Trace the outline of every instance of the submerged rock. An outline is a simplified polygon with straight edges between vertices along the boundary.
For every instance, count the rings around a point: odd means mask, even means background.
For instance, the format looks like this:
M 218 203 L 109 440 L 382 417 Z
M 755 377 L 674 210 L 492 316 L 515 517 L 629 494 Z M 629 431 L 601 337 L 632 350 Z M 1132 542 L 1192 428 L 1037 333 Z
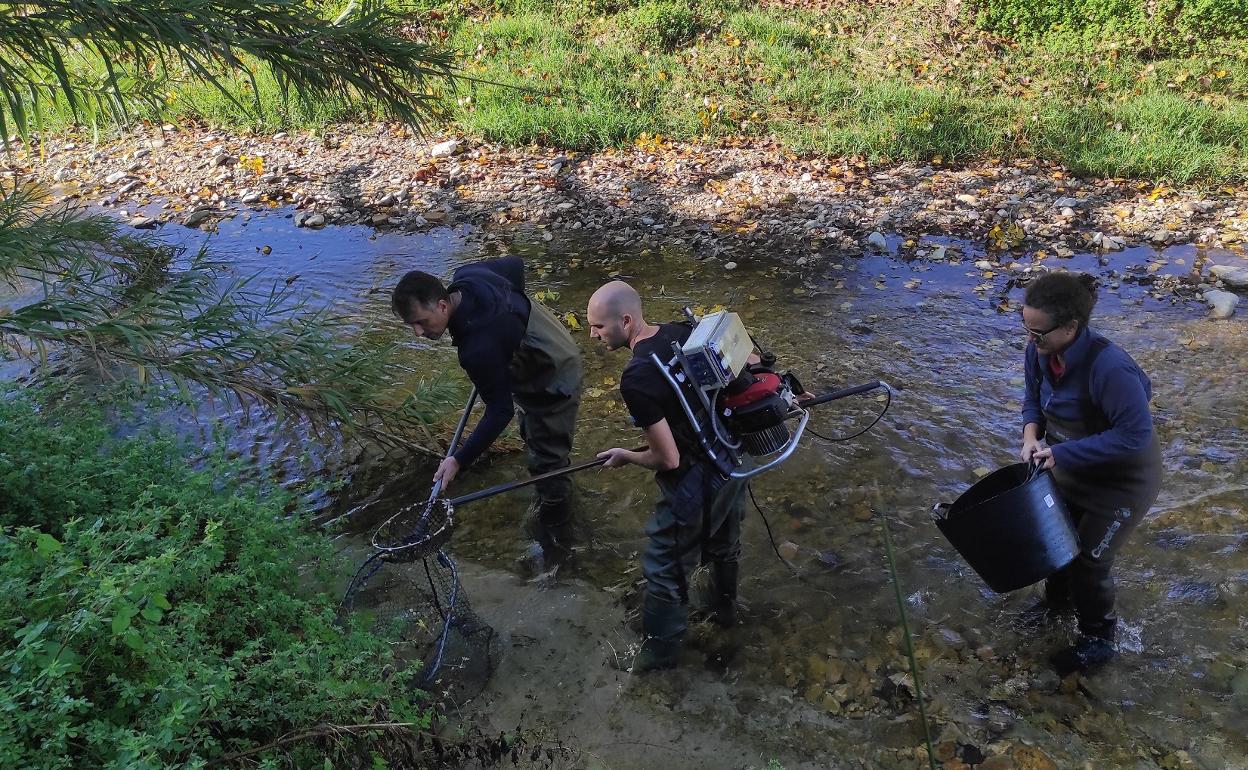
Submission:
M 1241 671 L 1233 677 L 1231 681 L 1232 701 L 1237 709 L 1244 712 L 1248 712 L 1248 669 Z
M 1229 291 L 1215 290 L 1204 291 L 1203 298 L 1210 308 L 1209 317 L 1213 319 L 1227 319 L 1233 315 L 1239 302 L 1239 296 Z
M 216 209 L 204 207 L 194 210 L 187 216 L 183 222 L 185 226 L 194 228 L 202 224 L 209 219 L 220 214 Z

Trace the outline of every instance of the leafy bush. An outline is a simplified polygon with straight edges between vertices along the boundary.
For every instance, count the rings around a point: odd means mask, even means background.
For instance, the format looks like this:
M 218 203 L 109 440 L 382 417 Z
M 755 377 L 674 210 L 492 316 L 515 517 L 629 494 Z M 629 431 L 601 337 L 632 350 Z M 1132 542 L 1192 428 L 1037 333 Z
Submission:
M 99 413 L 73 414 L 54 424 L 35 398 L 9 392 L 0 398 L 0 638 L 0 767 L 44 768 L 197 766 L 321 723 L 347 724 L 385 720 L 424 723 L 428 719 L 411 700 L 404 674 L 388 675 L 396 667 L 384 639 L 335 623 L 335 598 L 321 591 L 335 565 L 326 538 L 302 531 L 284 516 L 288 495 L 237 481 L 240 469 L 216 458 L 194 471 L 174 440 L 148 436 L 112 440 Z M 255 757 L 274 767 L 281 755 L 296 766 L 307 766 L 336 749 L 304 745 Z
M 976 0 L 977 21 L 980 26 L 1000 33 L 1023 38 L 1035 38 L 1056 32 L 1093 37 L 1137 38 L 1155 47 L 1172 48 L 1184 44 L 1185 38 L 1197 39 L 1211 37 L 1242 39 L 1248 36 L 1248 0 Z
M 699 26 L 693 10 L 686 3 L 669 0 L 657 0 L 639 5 L 631 14 L 631 26 L 639 44 L 644 48 L 651 50 L 671 50 L 692 39 L 699 31 Z

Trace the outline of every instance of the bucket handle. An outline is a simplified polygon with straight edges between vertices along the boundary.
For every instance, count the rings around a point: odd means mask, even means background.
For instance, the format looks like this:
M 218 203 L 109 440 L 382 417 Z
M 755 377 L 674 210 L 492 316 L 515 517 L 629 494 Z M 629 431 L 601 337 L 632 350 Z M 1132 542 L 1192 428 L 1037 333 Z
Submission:
M 936 522 L 942 521 L 948 518 L 951 510 L 952 504 L 947 502 L 937 502 L 932 507 L 930 513 L 932 520 Z
M 1028 465 L 1028 471 L 1024 483 L 1028 483 L 1040 476 L 1043 472 L 1043 460 L 1037 460 L 1033 458 Z

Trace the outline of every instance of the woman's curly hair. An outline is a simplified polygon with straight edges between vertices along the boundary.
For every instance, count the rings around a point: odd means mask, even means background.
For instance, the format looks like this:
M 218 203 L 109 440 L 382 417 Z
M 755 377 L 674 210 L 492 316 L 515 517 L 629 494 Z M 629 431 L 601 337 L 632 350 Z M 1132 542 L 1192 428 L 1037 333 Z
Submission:
M 1088 325 L 1092 310 L 1096 302 L 1098 282 L 1094 276 L 1085 273 L 1051 272 L 1037 278 L 1028 284 L 1024 298 L 1025 305 L 1048 314 L 1054 325 L 1064 325 L 1076 319 L 1081 328 Z

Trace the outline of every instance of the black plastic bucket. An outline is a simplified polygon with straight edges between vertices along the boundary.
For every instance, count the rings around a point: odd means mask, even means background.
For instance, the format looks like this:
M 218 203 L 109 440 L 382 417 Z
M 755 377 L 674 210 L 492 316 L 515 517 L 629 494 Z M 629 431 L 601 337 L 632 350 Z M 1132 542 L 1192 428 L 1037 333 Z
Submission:
M 1003 593 L 1027 586 L 1048 577 L 1072 562 L 1079 553 L 1079 544 L 1068 513 L 1050 473 L 1046 471 L 1037 472 L 1029 464 L 1019 463 L 999 469 L 977 482 L 936 518 L 938 528 L 994 592 Z

